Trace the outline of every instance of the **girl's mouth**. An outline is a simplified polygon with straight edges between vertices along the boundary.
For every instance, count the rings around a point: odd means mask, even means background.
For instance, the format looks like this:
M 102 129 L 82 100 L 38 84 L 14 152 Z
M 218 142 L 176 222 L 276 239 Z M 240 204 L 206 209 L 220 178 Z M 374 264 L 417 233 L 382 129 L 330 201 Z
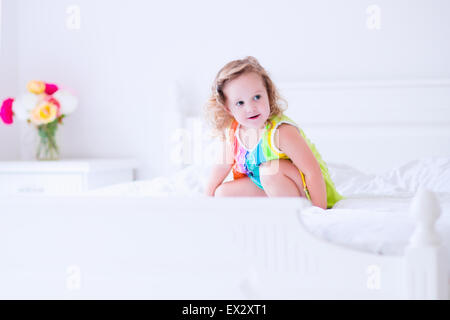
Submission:
M 247 118 L 253 120 L 258 118 L 260 115 L 260 114 Z

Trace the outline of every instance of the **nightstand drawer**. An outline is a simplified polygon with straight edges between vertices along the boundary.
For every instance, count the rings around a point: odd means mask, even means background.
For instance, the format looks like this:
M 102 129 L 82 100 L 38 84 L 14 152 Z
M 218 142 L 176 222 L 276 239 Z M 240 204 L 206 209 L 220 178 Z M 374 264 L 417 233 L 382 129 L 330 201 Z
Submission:
M 134 169 L 137 163 L 132 159 L 100 159 L 72 160 L 47 161 L 0 161 L 0 194 L 5 195 L 70 195 L 83 193 L 96 188 L 119 183 L 129 182 L 134 179 Z
M 48 174 L 50 173 L 42 174 L 37 173 L 13 174 L 4 174 L 6 173 L 0 175 L 0 191 L 2 195 L 34 194 L 58 195 L 78 193 L 84 190 L 84 174 Z

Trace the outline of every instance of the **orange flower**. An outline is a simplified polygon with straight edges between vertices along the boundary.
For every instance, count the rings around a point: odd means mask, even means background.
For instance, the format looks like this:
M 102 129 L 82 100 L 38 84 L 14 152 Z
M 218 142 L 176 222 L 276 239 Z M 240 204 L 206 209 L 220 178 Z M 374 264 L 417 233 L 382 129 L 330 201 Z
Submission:
M 31 122 L 36 125 L 40 125 L 49 123 L 55 120 L 58 114 L 59 109 L 57 105 L 54 104 L 49 101 L 41 101 L 31 112 Z
M 30 81 L 27 85 L 27 89 L 29 90 L 29 92 L 36 94 L 40 94 L 44 92 L 46 88 L 46 84 L 42 81 L 32 80 L 34 81 Z

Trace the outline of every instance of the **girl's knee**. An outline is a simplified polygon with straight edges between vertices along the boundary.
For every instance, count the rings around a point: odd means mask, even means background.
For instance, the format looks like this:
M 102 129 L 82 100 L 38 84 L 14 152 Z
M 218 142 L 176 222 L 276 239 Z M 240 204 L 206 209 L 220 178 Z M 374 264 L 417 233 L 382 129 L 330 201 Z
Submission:
M 277 160 L 273 160 L 265 163 L 260 166 L 260 177 L 262 185 L 266 185 L 276 183 L 279 179 L 284 177 L 289 176 L 292 171 L 294 164 L 290 160 L 286 159 L 279 159 Z

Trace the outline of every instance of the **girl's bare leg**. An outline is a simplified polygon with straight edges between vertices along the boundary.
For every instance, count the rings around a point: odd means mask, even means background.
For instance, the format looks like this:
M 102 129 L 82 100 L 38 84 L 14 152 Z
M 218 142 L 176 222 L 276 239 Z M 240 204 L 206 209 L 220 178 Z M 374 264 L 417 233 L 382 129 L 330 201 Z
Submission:
M 274 196 L 283 197 L 306 197 L 305 193 L 303 189 L 303 184 L 299 170 L 290 160 L 281 159 L 279 160 L 273 160 L 265 163 L 260 166 L 260 179 L 266 193 L 269 197 L 276 197 Z
M 232 181 L 226 182 L 222 184 L 216 189 L 215 194 L 216 197 L 265 197 L 267 196 L 264 190 L 261 189 L 253 182 L 247 177 L 243 177 L 245 178 L 240 178 Z

